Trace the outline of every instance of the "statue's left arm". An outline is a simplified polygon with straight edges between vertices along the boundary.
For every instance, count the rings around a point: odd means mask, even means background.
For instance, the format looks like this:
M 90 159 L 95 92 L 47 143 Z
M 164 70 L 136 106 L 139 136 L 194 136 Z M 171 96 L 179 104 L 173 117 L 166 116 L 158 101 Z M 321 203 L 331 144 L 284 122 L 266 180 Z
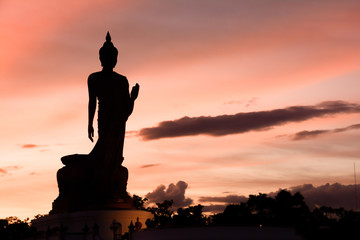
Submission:
M 93 75 L 90 75 L 88 79 L 88 90 L 89 94 L 88 113 L 88 135 L 89 139 L 93 142 L 94 133 L 93 122 L 94 117 L 96 109 L 96 98 L 94 82 L 95 80 Z

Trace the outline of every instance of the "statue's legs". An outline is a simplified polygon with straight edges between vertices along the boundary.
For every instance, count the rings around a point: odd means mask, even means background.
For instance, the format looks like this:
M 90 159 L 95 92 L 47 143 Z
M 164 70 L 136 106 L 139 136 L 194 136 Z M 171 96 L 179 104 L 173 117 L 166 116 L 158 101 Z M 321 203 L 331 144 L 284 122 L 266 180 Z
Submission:
M 95 185 L 103 199 L 115 199 L 126 195 L 126 188 L 128 176 L 128 172 L 126 168 L 122 166 L 123 159 L 123 151 L 125 132 L 125 122 L 109 123 L 104 126 L 101 125 L 99 120 L 99 138 L 94 148 L 89 155 L 94 161 L 95 166 L 94 171 L 94 178 L 97 179 Z

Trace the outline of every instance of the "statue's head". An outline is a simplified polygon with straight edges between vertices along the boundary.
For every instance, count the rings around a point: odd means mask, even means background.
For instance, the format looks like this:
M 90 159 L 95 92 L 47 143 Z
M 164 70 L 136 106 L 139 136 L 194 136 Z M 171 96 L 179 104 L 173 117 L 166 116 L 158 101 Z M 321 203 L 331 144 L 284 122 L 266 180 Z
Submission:
M 111 41 L 111 38 L 109 32 L 107 32 L 106 39 L 105 43 L 103 45 L 100 49 L 99 52 L 99 56 L 101 63 L 102 66 L 105 67 L 110 67 L 114 68 L 117 62 L 117 60 L 118 50 L 116 49 Z

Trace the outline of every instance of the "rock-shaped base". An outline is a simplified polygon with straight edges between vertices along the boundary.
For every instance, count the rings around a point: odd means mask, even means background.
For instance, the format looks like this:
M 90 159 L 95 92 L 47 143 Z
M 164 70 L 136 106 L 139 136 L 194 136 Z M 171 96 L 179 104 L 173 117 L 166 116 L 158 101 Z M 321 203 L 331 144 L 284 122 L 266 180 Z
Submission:
M 104 169 L 98 161 L 89 155 L 85 155 L 74 154 L 74 155 L 65 156 L 61 160 L 65 166 L 58 170 L 57 177 L 59 189 L 59 196 L 53 203 L 53 208 L 50 214 L 63 213 L 88 210 L 122 209 L 135 209 L 133 202 L 126 190 L 128 177 L 128 172 L 127 168 L 123 167 L 120 160 L 118 165 L 113 167 L 111 171 L 107 170 L 108 174 L 104 174 Z

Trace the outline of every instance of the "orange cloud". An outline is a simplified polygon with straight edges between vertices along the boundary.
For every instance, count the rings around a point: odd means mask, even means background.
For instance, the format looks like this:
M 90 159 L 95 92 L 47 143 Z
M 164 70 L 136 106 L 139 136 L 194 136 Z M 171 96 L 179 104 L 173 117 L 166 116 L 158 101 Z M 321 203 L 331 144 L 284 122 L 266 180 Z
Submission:
M 36 148 L 45 146 L 47 145 L 43 145 L 31 144 L 25 144 L 20 147 L 25 148 Z
M 3 174 L 1 175 L 0 176 L 8 175 L 11 175 L 10 171 L 11 172 L 17 170 L 21 168 L 20 166 L 14 165 L 16 166 L 12 166 L 4 167 L 0 168 L 0 174 Z

